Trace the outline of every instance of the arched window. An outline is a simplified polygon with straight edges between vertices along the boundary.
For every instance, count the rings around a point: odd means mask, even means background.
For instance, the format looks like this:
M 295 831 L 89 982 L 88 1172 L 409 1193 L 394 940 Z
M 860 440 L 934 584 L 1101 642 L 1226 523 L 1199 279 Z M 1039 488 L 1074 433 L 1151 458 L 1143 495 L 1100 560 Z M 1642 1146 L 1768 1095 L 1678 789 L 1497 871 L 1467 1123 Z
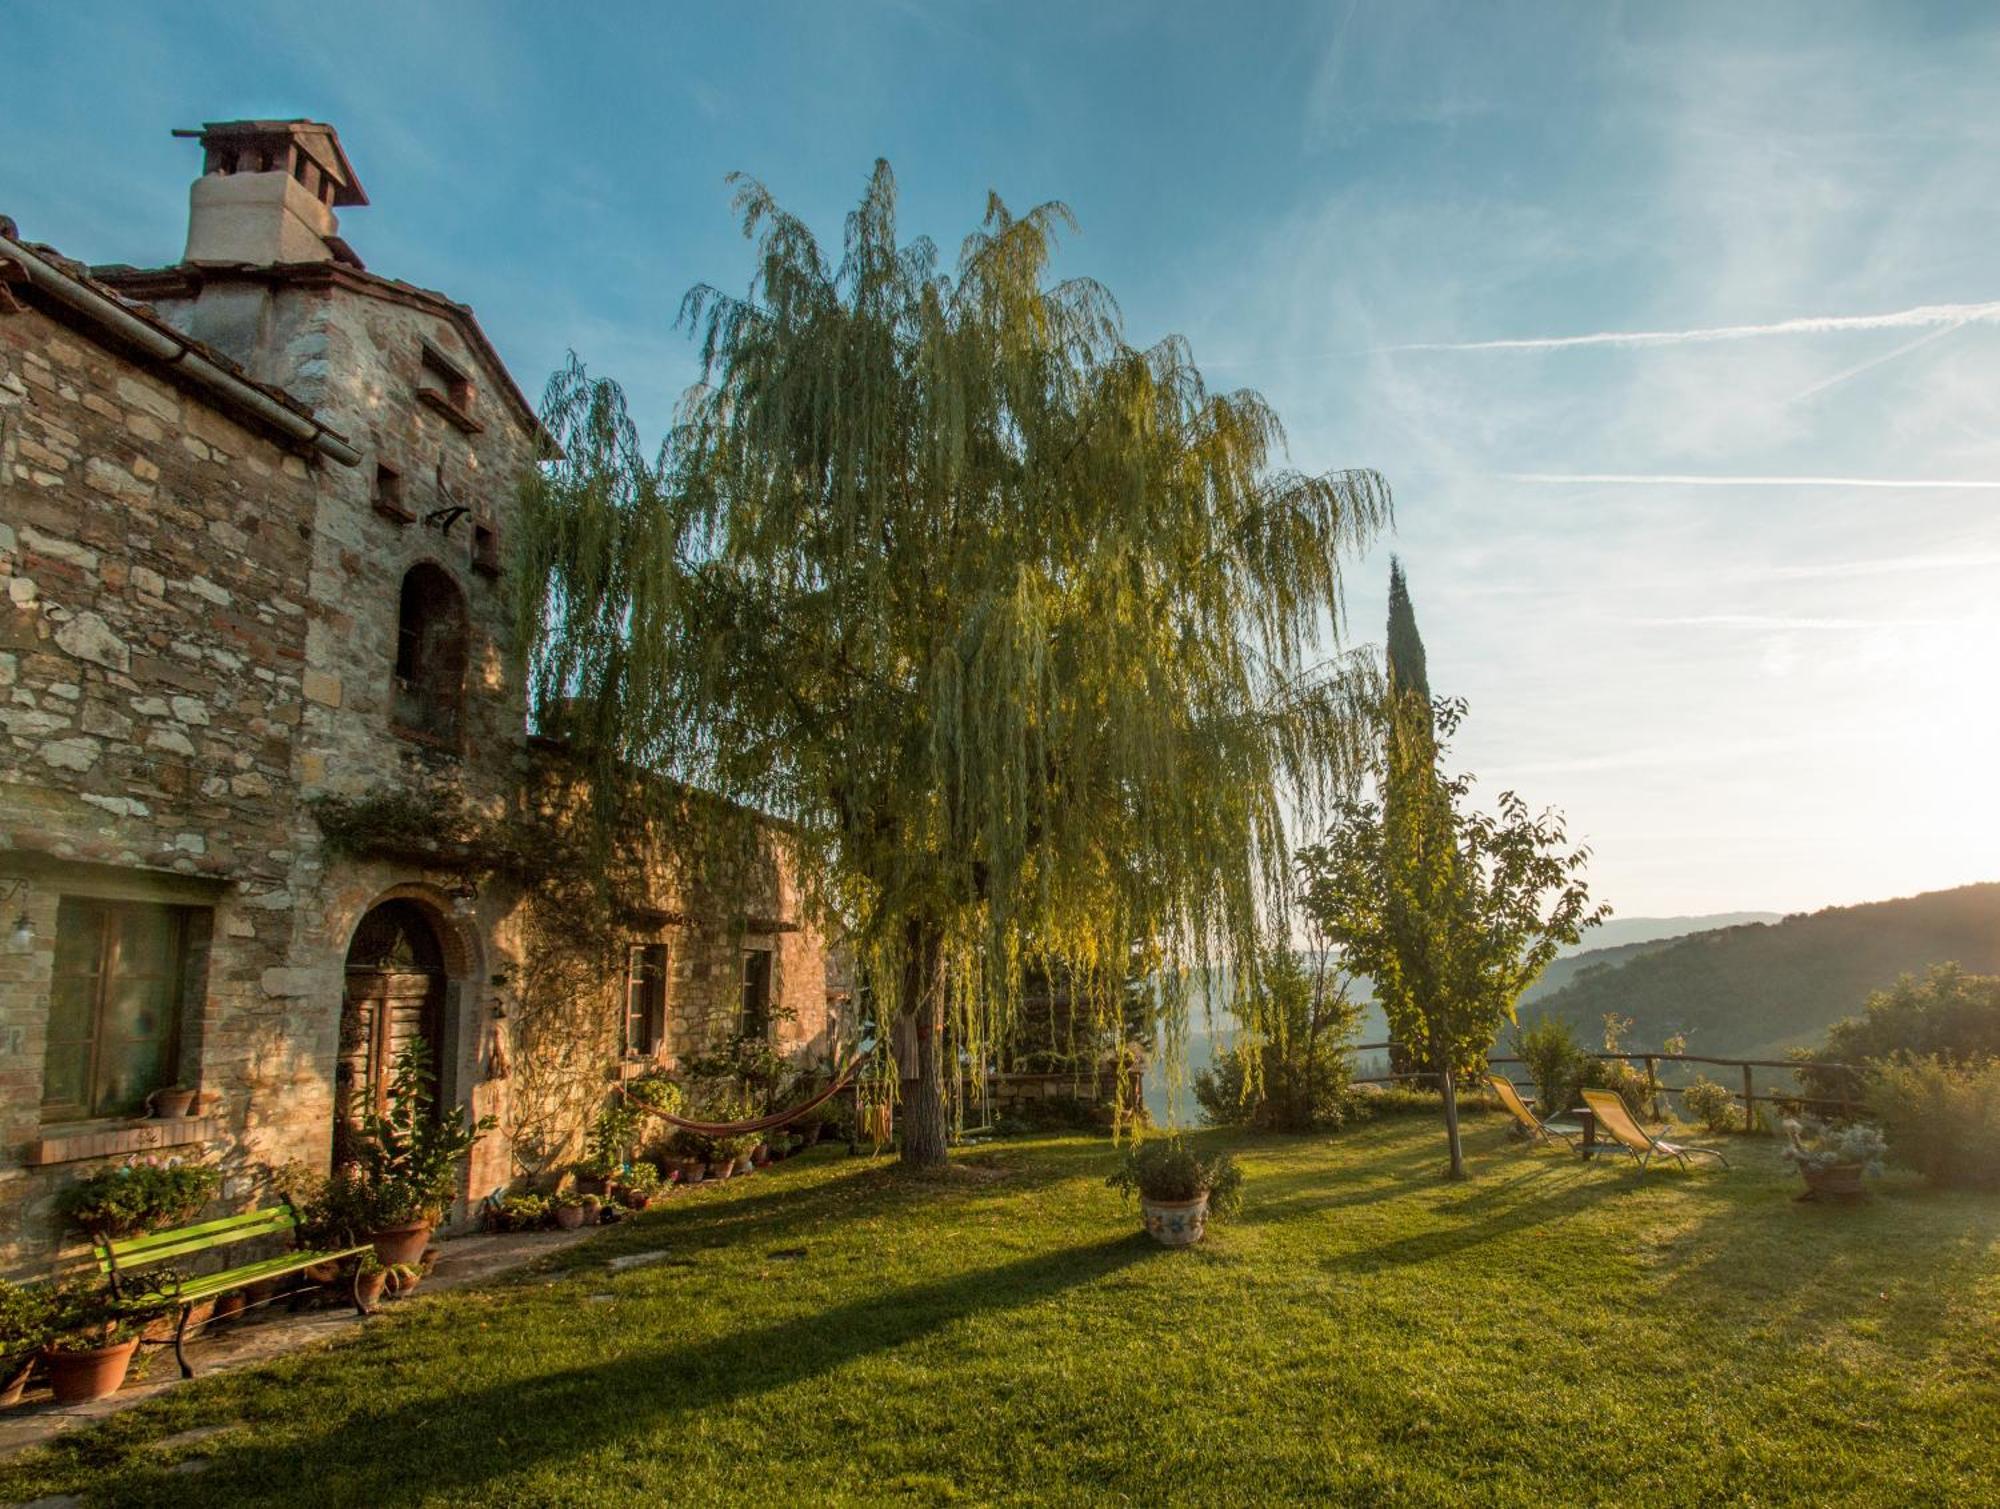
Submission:
M 453 745 L 459 739 L 464 685 L 468 656 L 468 621 L 464 597 L 450 576 L 434 564 L 420 563 L 407 572 L 401 587 L 394 681 L 393 718 L 399 729 Z

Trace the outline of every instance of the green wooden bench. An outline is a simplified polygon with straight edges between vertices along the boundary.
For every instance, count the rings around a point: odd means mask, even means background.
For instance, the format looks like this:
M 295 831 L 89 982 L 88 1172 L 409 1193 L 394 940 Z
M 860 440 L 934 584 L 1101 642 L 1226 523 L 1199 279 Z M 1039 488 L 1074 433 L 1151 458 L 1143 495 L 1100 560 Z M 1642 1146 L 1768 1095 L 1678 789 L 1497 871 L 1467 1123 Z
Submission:
M 154 1265 L 256 1239 L 291 1234 L 300 1223 L 296 1210 L 288 1203 L 233 1216 L 128 1238 L 95 1240 L 97 1260 L 115 1299 L 135 1310 L 165 1306 L 179 1308 L 172 1344 L 183 1378 L 194 1376 L 184 1352 L 185 1335 L 193 1309 L 200 1303 L 263 1281 L 282 1277 L 371 1250 L 369 1243 L 336 1250 L 294 1250 L 214 1273 L 191 1276 Z M 354 1297 L 356 1309 L 365 1314 L 357 1284 Z

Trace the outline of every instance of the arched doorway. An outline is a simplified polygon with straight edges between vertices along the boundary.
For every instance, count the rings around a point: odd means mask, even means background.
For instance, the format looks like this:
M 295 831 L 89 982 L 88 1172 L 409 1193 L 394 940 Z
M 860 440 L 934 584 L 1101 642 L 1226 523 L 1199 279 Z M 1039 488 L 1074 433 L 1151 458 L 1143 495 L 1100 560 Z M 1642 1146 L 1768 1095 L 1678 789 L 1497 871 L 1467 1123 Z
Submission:
M 413 1041 L 419 1046 L 434 1087 L 439 1077 L 448 975 L 444 943 L 425 908 L 413 900 L 398 898 L 381 902 L 366 913 L 357 926 L 347 956 L 335 1084 L 335 1157 L 339 1161 L 344 1137 L 368 1114 L 387 1109 L 388 1090 L 397 1057 Z

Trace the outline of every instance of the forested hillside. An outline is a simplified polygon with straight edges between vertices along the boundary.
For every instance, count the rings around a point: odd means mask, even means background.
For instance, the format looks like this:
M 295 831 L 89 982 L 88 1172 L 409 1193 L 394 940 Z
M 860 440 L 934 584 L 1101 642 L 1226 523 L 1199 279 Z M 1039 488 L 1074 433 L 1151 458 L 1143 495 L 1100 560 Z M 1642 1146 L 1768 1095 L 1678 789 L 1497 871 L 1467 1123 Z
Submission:
M 1627 1043 L 1654 1048 L 1675 1032 L 1686 1033 L 1690 1052 L 1750 1057 L 1773 1055 L 1791 1046 L 1816 1046 L 1831 1023 L 1859 1012 L 1868 994 L 1932 963 L 1952 960 L 1979 974 L 2000 971 L 2000 884 L 1982 884 L 1905 898 L 1788 917 L 1775 924 L 1753 924 L 1696 933 L 1670 942 L 1637 946 L 1622 963 L 1583 968 L 1564 987 L 1538 997 L 1522 1014 L 1526 1021 L 1544 1013 L 1570 1021 L 1586 1041 L 1596 1043 L 1606 1012 L 1633 1019 Z

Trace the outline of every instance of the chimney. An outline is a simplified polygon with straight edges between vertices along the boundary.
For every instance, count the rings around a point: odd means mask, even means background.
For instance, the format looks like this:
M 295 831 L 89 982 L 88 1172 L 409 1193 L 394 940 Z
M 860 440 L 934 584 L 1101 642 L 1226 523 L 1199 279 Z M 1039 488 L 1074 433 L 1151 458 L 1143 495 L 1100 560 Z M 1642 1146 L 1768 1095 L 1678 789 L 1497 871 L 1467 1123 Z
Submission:
M 334 208 L 369 203 L 331 126 L 309 120 L 209 122 L 197 130 L 176 130 L 174 135 L 198 140 L 204 151 L 203 175 L 192 184 L 185 262 L 258 266 L 334 260 L 357 261 L 338 236 Z

